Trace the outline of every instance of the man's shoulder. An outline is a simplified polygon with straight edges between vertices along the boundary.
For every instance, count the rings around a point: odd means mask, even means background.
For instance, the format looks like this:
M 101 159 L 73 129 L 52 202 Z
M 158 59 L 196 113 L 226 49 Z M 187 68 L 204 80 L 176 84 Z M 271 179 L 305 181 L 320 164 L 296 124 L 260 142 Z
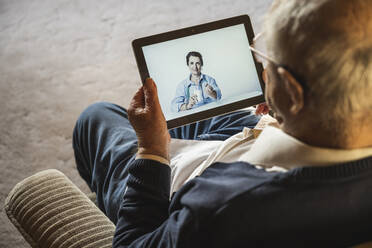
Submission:
M 180 82 L 178 83 L 178 87 L 182 87 L 180 86 L 185 87 L 186 87 L 192 83 L 190 82 L 189 78 L 186 78 L 184 79 Z
M 212 176 L 210 174 L 214 173 L 213 176 L 221 176 L 225 177 L 228 176 L 232 178 L 237 177 L 244 177 L 242 178 L 248 177 L 251 175 L 253 175 L 258 178 L 270 178 L 278 174 L 279 173 L 273 172 L 269 172 L 253 164 L 247 162 L 241 161 L 235 161 L 237 162 L 232 162 L 228 163 L 224 162 L 217 162 L 213 164 L 207 169 L 205 170 L 201 176 L 207 176 L 205 177 Z
M 372 164 L 366 165 L 371 162 L 371 158 L 369 158 L 343 164 L 337 164 L 326 167 L 304 167 L 292 169 L 286 172 L 275 171 L 267 171 L 249 163 L 243 162 L 224 163 L 218 162 L 213 164 L 209 167 L 198 177 L 188 182 L 184 187 L 180 189 L 184 202 L 194 203 L 194 207 L 203 209 L 207 206 L 210 206 L 210 210 L 224 206 L 232 200 L 240 199 L 244 202 L 248 200 L 251 203 L 253 199 L 265 197 L 287 196 L 308 193 L 311 195 L 315 191 L 326 196 L 329 192 L 329 187 L 322 187 L 326 185 L 334 187 L 336 185 L 345 189 L 357 188 L 362 190 L 366 187 L 372 187 Z M 345 191 L 341 190 L 336 192 L 341 196 Z M 323 175 L 327 175 L 326 179 Z M 355 178 L 360 178 L 355 181 Z M 205 198 L 206 194 L 209 197 Z
M 190 181 L 183 187 L 173 199 L 175 208 L 186 206 L 200 226 L 204 230 L 203 235 L 207 235 L 215 233 L 225 233 L 207 242 L 212 247 L 225 247 L 232 244 L 237 247 L 259 240 L 266 240 L 272 246 L 279 241 L 272 237 L 291 237 L 294 246 L 302 246 L 304 240 L 310 239 L 308 229 L 319 240 L 336 240 L 347 229 L 350 237 L 341 237 L 347 240 L 354 236 L 353 230 L 357 225 L 363 233 L 370 229 L 370 224 L 364 216 L 368 216 L 372 205 L 372 201 L 369 196 L 370 192 L 364 189 L 372 187 L 372 170 L 371 159 L 369 158 L 345 164 L 338 164 L 324 168 L 316 167 L 307 167 L 293 169 L 287 172 L 269 172 L 263 169 L 259 169 L 254 165 L 244 162 L 222 163 L 214 163 L 198 177 Z M 325 220 L 329 220 L 330 212 L 335 218 L 328 223 L 333 226 L 331 234 L 327 225 L 322 225 Z M 356 225 L 339 226 L 339 220 L 344 220 L 347 215 L 347 221 Z M 353 208 L 359 210 L 350 215 L 350 201 Z M 346 166 L 352 167 L 346 170 Z
M 279 172 L 268 172 L 263 169 L 258 169 L 255 166 L 245 162 L 238 162 L 228 163 L 216 162 L 209 167 L 199 176 L 190 181 L 182 187 L 177 193 L 178 197 L 182 198 L 183 203 L 192 205 L 196 209 L 200 208 L 205 209 L 207 205 L 210 210 L 220 207 L 239 195 L 240 195 L 272 182 L 279 174 Z M 207 198 L 203 197 L 208 194 Z
M 210 82 L 210 81 L 214 81 L 216 80 L 212 77 L 206 74 L 202 74 L 204 79 Z

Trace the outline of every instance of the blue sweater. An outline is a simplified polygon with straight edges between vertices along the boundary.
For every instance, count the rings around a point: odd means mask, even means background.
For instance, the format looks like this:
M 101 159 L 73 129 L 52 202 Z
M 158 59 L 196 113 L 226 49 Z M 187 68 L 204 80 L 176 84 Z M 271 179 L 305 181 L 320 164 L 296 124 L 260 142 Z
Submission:
M 200 176 L 188 182 L 169 201 L 170 187 L 170 167 L 151 160 L 135 160 L 130 166 L 128 184 L 119 213 L 113 247 L 345 247 L 367 241 L 372 239 L 372 157 L 361 160 L 327 167 L 306 167 L 293 169 L 285 173 L 267 172 L 244 162 L 228 163 L 215 163 Z

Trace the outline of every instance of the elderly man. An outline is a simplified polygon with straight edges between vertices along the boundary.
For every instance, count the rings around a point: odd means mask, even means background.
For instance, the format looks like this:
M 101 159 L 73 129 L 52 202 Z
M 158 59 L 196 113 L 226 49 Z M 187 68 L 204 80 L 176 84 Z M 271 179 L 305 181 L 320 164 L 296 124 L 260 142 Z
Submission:
M 175 176 L 168 165 L 170 136 L 158 100 L 155 82 L 150 79 L 136 93 L 128 110 L 129 124 L 124 110 L 114 105 L 106 104 L 96 104 L 86 110 L 77 123 L 74 134 L 74 146 L 79 172 L 97 194 L 99 206 L 117 224 L 113 247 L 305 247 L 343 247 L 371 240 L 372 190 L 372 0 L 276 0 L 266 19 L 265 32 L 268 54 L 260 54 L 268 59 L 268 66 L 264 78 L 266 85 L 266 102 L 275 113 L 280 128 L 267 127 L 251 146 L 247 146 L 245 137 L 250 134 L 246 129 L 219 144 L 214 153 L 219 155 L 215 163 L 195 167 L 198 176 L 171 192 L 170 188 Z M 209 122 L 206 131 L 213 130 L 216 123 Z M 218 163 L 234 159 L 239 162 Z M 198 155 L 201 150 L 194 150 L 193 155 Z

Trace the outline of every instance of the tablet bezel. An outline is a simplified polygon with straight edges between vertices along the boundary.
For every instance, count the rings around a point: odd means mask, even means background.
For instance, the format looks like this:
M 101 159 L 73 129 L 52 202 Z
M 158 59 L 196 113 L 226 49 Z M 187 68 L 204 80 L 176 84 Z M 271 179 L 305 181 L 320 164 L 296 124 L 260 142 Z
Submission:
M 132 41 L 132 45 L 137 64 L 142 82 L 144 83 L 146 78 L 150 77 L 149 73 L 142 48 L 142 47 L 154 44 L 168 41 L 189 36 L 207 32 L 241 24 L 244 24 L 248 40 L 251 46 L 253 42 L 254 34 L 250 19 L 248 15 L 242 15 L 234 17 L 203 24 L 181 29 L 158 34 L 136 39 Z M 263 66 L 261 63 L 257 62 L 251 50 L 251 55 L 253 58 L 262 92 L 262 95 L 257 96 L 206 110 L 167 121 L 168 130 L 174 128 L 199 121 L 228 113 L 264 102 L 265 101 L 264 94 L 264 84 L 262 78 Z

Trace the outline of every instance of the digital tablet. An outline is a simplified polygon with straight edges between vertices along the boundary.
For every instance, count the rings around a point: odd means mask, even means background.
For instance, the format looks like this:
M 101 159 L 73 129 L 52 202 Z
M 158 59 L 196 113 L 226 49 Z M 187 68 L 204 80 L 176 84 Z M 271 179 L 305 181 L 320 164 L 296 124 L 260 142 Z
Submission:
M 249 47 L 252 42 L 254 35 L 250 20 L 247 14 L 231 18 L 145 37 L 134 40 L 132 44 L 142 83 L 150 76 L 157 84 L 159 100 L 169 129 L 227 113 L 264 102 L 264 96 L 263 83 L 261 77 L 263 68 L 262 64 L 256 61 Z

